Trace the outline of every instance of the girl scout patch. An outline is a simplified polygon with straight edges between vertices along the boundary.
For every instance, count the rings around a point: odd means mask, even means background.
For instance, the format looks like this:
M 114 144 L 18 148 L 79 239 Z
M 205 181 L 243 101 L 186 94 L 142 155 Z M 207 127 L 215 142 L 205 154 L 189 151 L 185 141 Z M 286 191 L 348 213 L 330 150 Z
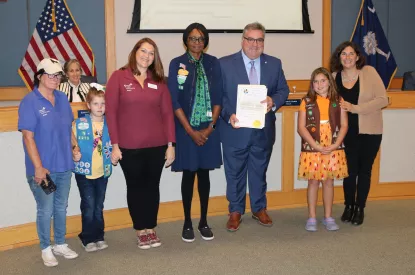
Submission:
M 185 82 L 189 73 L 186 69 L 180 68 L 178 71 L 177 79 L 179 86 L 177 87 L 181 90 L 183 90 L 183 86 L 182 86 Z
M 79 130 L 85 130 L 89 129 L 89 123 L 87 122 L 82 122 L 82 119 L 81 122 L 79 122 L 78 126 L 77 126 Z

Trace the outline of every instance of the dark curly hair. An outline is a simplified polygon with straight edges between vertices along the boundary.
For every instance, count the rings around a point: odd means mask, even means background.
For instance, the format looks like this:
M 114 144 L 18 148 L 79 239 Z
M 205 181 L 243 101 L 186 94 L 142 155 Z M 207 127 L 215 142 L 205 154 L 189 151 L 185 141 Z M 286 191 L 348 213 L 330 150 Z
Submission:
M 343 50 L 348 47 L 352 47 L 356 53 L 356 54 L 359 58 L 356 63 L 356 65 L 357 69 L 361 69 L 366 63 L 365 56 L 361 54 L 361 51 L 360 46 L 353 42 L 349 41 L 345 41 L 338 46 L 333 53 L 330 59 L 330 68 L 331 72 L 340 72 L 343 68 L 343 67 L 340 60 L 340 56 Z

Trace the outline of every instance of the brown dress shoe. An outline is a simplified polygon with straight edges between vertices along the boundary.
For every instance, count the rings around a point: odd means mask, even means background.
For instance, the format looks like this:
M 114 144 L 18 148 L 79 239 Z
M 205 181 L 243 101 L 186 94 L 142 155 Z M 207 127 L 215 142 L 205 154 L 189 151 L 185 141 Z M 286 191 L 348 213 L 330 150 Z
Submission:
M 242 221 L 241 213 L 237 212 L 233 212 L 229 214 L 229 218 L 226 226 L 228 231 L 233 232 L 237 231 L 238 230 L 240 225 Z
M 260 225 L 271 227 L 273 224 L 272 220 L 267 213 L 265 207 L 258 212 L 252 213 L 252 218 L 257 220 Z

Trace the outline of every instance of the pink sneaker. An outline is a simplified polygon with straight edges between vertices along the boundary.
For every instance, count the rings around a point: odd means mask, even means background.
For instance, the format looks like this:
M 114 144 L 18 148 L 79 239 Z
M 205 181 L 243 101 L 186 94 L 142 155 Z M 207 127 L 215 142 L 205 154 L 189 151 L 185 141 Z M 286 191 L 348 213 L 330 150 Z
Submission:
M 150 241 L 147 234 L 139 234 L 141 235 L 137 236 L 137 242 L 138 248 L 143 249 L 150 249 L 151 247 L 150 245 Z
M 154 248 L 157 247 L 161 246 L 161 242 L 157 235 L 155 231 L 151 231 L 153 232 L 147 233 L 147 236 L 150 242 L 150 246 Z

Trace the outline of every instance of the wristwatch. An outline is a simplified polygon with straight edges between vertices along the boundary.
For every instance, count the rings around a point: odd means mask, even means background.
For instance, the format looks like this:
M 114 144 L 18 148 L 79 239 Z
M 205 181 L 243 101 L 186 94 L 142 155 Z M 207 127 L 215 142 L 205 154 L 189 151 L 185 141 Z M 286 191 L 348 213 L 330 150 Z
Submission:
M 212 123 L 211 122 L 210 126 L 214 131 L 216 128 L 216 124 Z

